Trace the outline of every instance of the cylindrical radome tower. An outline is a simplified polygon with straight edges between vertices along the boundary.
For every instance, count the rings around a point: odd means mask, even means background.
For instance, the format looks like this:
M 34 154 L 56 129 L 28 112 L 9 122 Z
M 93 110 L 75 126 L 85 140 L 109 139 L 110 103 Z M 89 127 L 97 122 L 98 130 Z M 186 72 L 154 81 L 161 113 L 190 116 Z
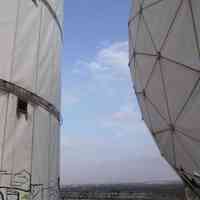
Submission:
M 0 199 L 22 199 L 53 200 L 59 198 L 59 168 L 60 112 L 60 49 L 62 38 L 63 0 L 5 0 L 1 2 L 0 11 Z

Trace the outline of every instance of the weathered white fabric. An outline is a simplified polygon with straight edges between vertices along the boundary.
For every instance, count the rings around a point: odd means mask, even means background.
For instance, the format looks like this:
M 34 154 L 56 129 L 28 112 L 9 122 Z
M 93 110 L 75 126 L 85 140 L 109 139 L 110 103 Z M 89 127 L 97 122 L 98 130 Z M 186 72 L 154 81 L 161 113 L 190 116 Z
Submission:
M 0 78 L 13 83 L 44 98 L 55 106 L 60 111 L 60 51 L 62 36 L 57 22 L 48 7 L 49 5 L 56 15 L 62 28 L 63 18 L 63 0 L 36 0 L 37 5 L 35 5 L 33 0 L 7 0 L 1 2 L 0 11 Z M 20 199 L 58 199 L 59 163 L 60 124 L 55 116 L 38 106 L 32 104 L 28 101 L 28 111 L 27 116 L 24 114 L 17 115 L 17 107 L 18 97 L 12 94 L 8 94 L 0 91 L 0 188 L 0 192 L 9 199 L 16 199 L 16 192 L 20 193 Z

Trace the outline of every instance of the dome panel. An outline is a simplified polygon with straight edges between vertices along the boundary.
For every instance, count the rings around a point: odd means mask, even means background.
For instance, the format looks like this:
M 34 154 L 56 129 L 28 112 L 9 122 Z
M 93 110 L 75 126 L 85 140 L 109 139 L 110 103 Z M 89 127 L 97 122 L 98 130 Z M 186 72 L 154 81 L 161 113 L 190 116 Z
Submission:
M 158 144 L 159 150 L 160 148 L 161 153 L 167 160 L 171 165 L 175 166 L 175 159 L 173 143 L 172 133 L 168 131 L 158 134 L 155 135 L 155 139 Z
M 149 29 L 148 25 L 145 20 L 142 14 L 141 16 L 138 16 L 141 18 L 140 21 L 138 28 L 138 33 L 137 35 L 135 48 L 136 52 L 143 52 L 147 53 L 156 54 L 156 48 L 153 40 L 149 31 Z
M 131 63 L 134 57 L 133 54 L 134 54 L 136 45 L 136 41 L 138 33 L 139 27 L 140 18 L 138 17 L 137 17 L 132 21 L 131 22 L 129 26 L 129 31 L 128 29 L 129 33 L 129 59 Z
M 146 87 L 146 95 L 157 108 L 160 113 L 162 113 L 163 117 L 167 120 L 169 124 L 171 123 L 170 118 L 168 111 L 167 104 L 167 98 L 165 92 L 165 87 L 163 82 L 164 82 L 161 72 L 160 62 L 158 61 L 157 61 L 152 72 L 149 77 Z M 143 76 L 148 73 L 144 72 L 143 71 Z
M 195 38 L 195 34 L 193 26 L 193 22 L 190 9 L 189 6 L 188 1 L 182 1 L 184 2 L 175 21 L 173 28 L 168 37 L 162 52 L 163 56 L 174 60 L 177 62 L 190 66 L 190 67 L 195 69 L 200 70 L 200 65 L 198 52 L 197 48 L 197 44 Z
M 161 67 L 163 74 L 164 83 L 166 88 L 167 97 L 169 106 L 170 113 L 172 118 L 172 121 L 175 122 L 184 105 L 192 90 L 195 85 L 195 84 L 199 77 L 198 73 L 183 66 L 172 62 L 170 62 L 164 59 L 162 59 L 161 63 Z
M 199 21 L 200 17 L 199 6 L 199 1 L 195 0 L 197 1 L 190 1 L 190 5 L 192 10 L 191 11 L 194 18 L 193 21 L 194 24 L 192 25 L 195 25 L 195 29 L 197 29 L 195 31 L 197 35 L 197 38 L 196 38 L 198 41 L 198 47 L 199 49 L 200 38 L 200 19 Z M 197 50 L 199 51 L 200 51 L 200 50 Z M 200 52 L 199 53 L 200 55 Z
M 192 174 L 199 171 L 199 165 L 198 160 L 199 156 L 197 157 L 192 153 L 191 148 L 193 144 L 189 144 L 187 140 L 181 134 L 177 133 L 176 132 L 175 139 L 175 144 L 176 160 L 176 164 L 178 169 L 179 169 L 183 168 L 187 173 Z
M 154 6 L 164 0 L 143 0 L 143 5 L 142 3 L 144 9 L 146 7 Z
M 151 78 L 151 74 L 154 73 L 156 66 L 156 58 L 152 56 L 136 55 L 136 62 L 135 64 L 136 76 L 139 76 L 134 78 L 137 78 L 135 79 L 140 81 L 140 86 L 139 84 L 137 88 L 136 87 L 137 91 L 141 91 L 146 88 L 147 85 L 150 78 Z
M 197 82 L 196 80 L 196 86 L 195 84 L 193 90 L 191 90 L 190 99 L 189 97 L 187 101 L 185 104 L 184 109 L 182 109 L 182 111 L 179 116 L 176 123 L 178 127 L 179 127 L 183 130 L 186 130 L 190 136 L 194 137 L 195 138 L 200 138 L 200 126 L 199 122 L 200 110 L 200 95 L 199 90 L 200 92 L 200 87 L 199 78 Z
M 179 10 L 179 7 L 182 1 L 180 0 L 172 0 L 174 1 L 168 0 L 163 0 L 165 1 L 160 1 L 147 9 L 144 9 L 143 13 L 145 20 L 148 25 L 153 39 L 156 45 L 157 51 L 159 51 L 166 37 L 172 23 L 173 23 L 173 19 L 174 19 L 177 13 L 177 10 Z
M 152 127 L 152 131 L 155 132 L 165 130 L 169 128 L 169 123 L 167 119 L 163 115 L 163 113 L 161 113 L 156 104 L 155 104 L 147 97 L 145 97 L 146 107 L 146 109 L 148 113 L 150 118 L 150 122 Z

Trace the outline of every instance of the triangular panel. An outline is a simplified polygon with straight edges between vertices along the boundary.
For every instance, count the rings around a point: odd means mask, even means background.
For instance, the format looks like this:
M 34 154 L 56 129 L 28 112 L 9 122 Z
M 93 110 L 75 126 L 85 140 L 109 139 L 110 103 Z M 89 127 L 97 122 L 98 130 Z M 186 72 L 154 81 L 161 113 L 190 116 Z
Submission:
M 138 31 L 140 19 L 139 17 L 136 17 L 134 20 L 133 19 L 129 25 L 129 31 L 128 29 L 129 33 L 129 61 L 131 62 L 133 59 L 133 55 L 135 50 L 137 37 L 138 33 Z
M 145 87 L 148 81 L 151 77 L 151 75 L 154 71 L 156 62 L 156 57 L 151 56 L 137 55 L 135 59 L 136 59 L 136 66 L 137 76 L 139 76 L 139 80 L 141 81 L 140 85 L 142 87 L 138 90 L 142 91 Z
M 143 1 L 145 0 L 136 0 L 135 2 L 134 0 L 134 5 L 132 11 L 133 9 L 135 15 L 136 14 L 139 12 L 140 8 L 143 4 Z
M 189 96 L 195 84 L 199 77 L 198 73 L 187 68 L 181 65 L 171 62 L 168 61 L 164 59 L 161 62 L 161 69 L 163 73 L 163 77 L 166 88 L 166 90 L 168 101 L 170 111 L 173 122 L 175 121 L 178 116 L 179 113 L 183 107 Z
M 148 28 L 145 23 L 143 16 L 141 16 L 139 28 L 137 37 L 136 46 L 136 52 L 144 52 L 148 53 L 155 54 L 156 52 L 155 46 L 151 37 L 151 34 L 149 33 Z
M 135 67 L 132 67 L 131 65 L 131 71 L 132 77 L 134 80 L 134 88 L 136 91 L 137 92 L 141 92 L 143 88 L 142 85 L 142 81 L 140 75 L 140 69 L 138 63 L 137 65 L 137 60 L 135 60 Z
M 161 74 L 159 61 L 158 61 L 154 69 L 153 73 L 152 73 L 148 83 L 147 82 L 146 93 L 147 97 L 150 99 L 153 104 L 155 104 L 160 113 L 166 118 L 164 119 L 168 119 L 169 124 L 170 123 L 169 118 L 169 116 L 167 108 L 167 100 L 165 94 L 164 86 L 162 78 L 162 74 Z M 143 75 L 147 74 L 144 71 Z
M 158 144 L 159 150 L 160 148 L 161 153 L 167 160 L 170 164 L 174 166 L 175 165 L 175 161 L 174 158 L 175 158 L 173 150 L 173 144 L 172 133 L 168 131 L 158 134 L 155 135 L 155 138 Z
M 191 5 L 190 5 L 192 9 L 191 11 L 194 18 L 193 19 L 193 25 L 195 26 L 195 30 L 197 35 L 195 36 L 197 36 L 196 41 L 197 39 L 196 43 L 198 43 L 197 46 L 198 44 L 198 48 L 200 48 L 200 19 L 199 21 L 200 17 L 199 6 L 199 1 L 190 1 Z M 200 55 L 200 49 L 197 50 L 199 51 L 198 54 L 199 52 L 199 57 Z
M 155 132 L 169 128 L 168 124 L 169 124 L 168 120 L 166 119 L 154 103 L 147 97 L 145 97 L 146 106 L 150 117 L 150 121 L 152 126 L 152 131 Z
M 179 138 L 180 138 L 179 142 L 181 141 L 187 154 L 190 158 L 195 166 L 196 166 L 196 172 L 200 173 L 199 168 L 200 170 L 200 156 L 199 158 L 200 152 L 200 147 L 199 149 L 200 142 L 192 139 L 185 134 L 183 133 L 181 134 L 179 134 Z
M 180 10 L 173 27 L 171 32 L 169 35 L 165 45 L 162 53 L 163 55 L 183 64 L 191 66 L 193 68 L 199 69 L 199 65 L 200 67 L 198 52 L 196 43 L 194 30 L 193 26 L 193 22 L 189 6 L 188 1 L 184 1 L 184 2 Z
M 188 98 L 188 100 L 185 104 L 185 106 L 176 123 L 177 123 L 177 126 L 181 128 L 183 130 L 187 130 L 188 134 L 193 137 L 196 138 L 200 138 L 199 134 L 200 132 L 199 120 L 200 110 L 200 92 L 199 94 L 200 88 L 200 84 L 198 80 L 198 83 L 192 93 L 192 90 L 191 93 L 190 98 Z
M 147 9 L 145 9 L 143 14 L 147 23 L 148 23 L 150 31 L 152 35 L 152 37 L 155 42 L 156 46 L 158 50 L 160 49 L 162 44 L 166 37 L 171 25 L 173 22 L 173 18 L 175 17 L 177 10 L 179 7 L 181 0 L 172 0 L 174 1 L 169 0 L 165 0 L 164 1 L 160 1 L 160 2 L 155 4 L 149 8 Z
M 148 7 L 149 9 L 150 6 L 154 6 L 164 0 L 143 0 L 143 8 Z
M 182 136 L 178 133 L 176 133 L 175 138 L 175 146 L 176 158 L 176 162 L 177 168 L 181 169 L 182 168 L 188 173 L 193 174 L 195 171 L 198 172 L 198 165 L 197 160 L 196 162 L 193 152 L 192 154 L 189 148 L 188 144 L 184 138 L 184 136 Z

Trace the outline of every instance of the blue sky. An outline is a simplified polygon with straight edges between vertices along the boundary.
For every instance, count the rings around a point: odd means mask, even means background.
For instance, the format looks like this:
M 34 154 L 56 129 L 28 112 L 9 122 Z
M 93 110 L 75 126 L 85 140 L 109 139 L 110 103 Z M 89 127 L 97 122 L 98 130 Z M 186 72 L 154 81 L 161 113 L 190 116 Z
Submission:
M 128 66 L 128 39 L 127 26 L 131 0 L 79 0 L 69 1 L 65 0 L 64 39 L 64 44 L 62 56 L 62 107 L 63 121 L 61 141 L 61 175 L 63 184 L 104 183 L 152 181 L 174 179 L 174 174 L 169 168 L 165 161 L 161 159 L 156 146 L 141 119 L 140 113 L 132 87 Z

